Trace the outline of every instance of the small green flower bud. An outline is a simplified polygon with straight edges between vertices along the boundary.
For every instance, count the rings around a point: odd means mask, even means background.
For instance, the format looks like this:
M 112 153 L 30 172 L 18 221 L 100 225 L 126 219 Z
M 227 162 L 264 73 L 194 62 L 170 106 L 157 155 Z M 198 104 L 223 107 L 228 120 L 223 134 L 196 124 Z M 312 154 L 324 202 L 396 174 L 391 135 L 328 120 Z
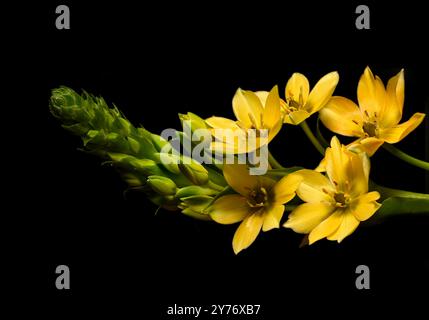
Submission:
M 147 183 L 153 190 L 159 194 L 164 195 L 174 195 L 176 192 L 176 188 L 177 190 L 176 184 L 170 179 L 166 177 L 160 176 L 156 176 L 152 175 L 147 178 Z
M 198 185 L 203 185 L 207 183 L 209 178 L 208 177 L 208 171 L 202 165 L 195 161 L 191 159 L 190 160 L 190 164 L 179 163 L 179 168 L 180 170 L 193 184 Z
M 187 186 L 179 189 L 176 194 L 176 198 L 179 199 L 191 196 L 195 196 L 195 195 L 199 196 L 206 195 L 215 195 L 219 192 L 210 188 L 209 188 L 198 186 L 192 185 L 194 186 Z
M 186 113 L 188 114 L 180 114 L 179 112 L 179 117 L 182 123 L 183 131 L 186 132 L 188 131 L 193 132 L 198 129 L 207 129 L 207 126 L 204 120 L 195 114 L 190 112 Z

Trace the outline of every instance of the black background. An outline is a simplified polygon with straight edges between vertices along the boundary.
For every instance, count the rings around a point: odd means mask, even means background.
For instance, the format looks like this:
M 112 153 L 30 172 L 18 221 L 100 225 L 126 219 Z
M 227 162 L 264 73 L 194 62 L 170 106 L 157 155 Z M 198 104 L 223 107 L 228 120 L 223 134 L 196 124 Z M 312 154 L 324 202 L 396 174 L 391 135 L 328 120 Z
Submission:
M 342 243 L 321 241 L 309 247 L 298 249 L 301 236 L 285 229 L 262 233 L 250 248 L 235 256 L 230 245 L 237 225 L 225 226 L 193 220 L 178 213 L 161 210 L 155 217 L 156 206 L 143 197 L 124 198 L 122 193 L 126 186 L 112 169 L 101 166 L 99 160 L 76 150 L 82 143 L 62 129 L 47 108 L 51 89 L 63 85 L 101 95 L 110 103 L 115 103 L 135 125 L 141 124 L 156 134 L 169 127 L 180 128 L 177 113 L 192 111 L 203 117 L 218 115 L 232 118 L 231 99 L 236 89 L 268 90 L 277 83 L 281 93 L 292 72 L 303 72 L 313 85 L 324 74 L 336 70 L 340 73 L 340 82 L 335 93 L 356 100 L 356 88 L 359 77 L 367 65 L 385 81 L 404 67 L 406 80 L 405 121 L 416 111 L 424 112 L 429 86 L 427 52 L 422 43 L 427 37 L 428 23 L 421 5 L 371 5 L 371 30 L 355 30 L 355 3 L 339 4 L 328 1 L 317 3 L 255 3 L 239 2 L 223 4 L 214 1 L 192 4 L 187 2 L 138 4 L 123 2 L 89 4 L 85 2 L 63 1 L 43 5 L 43 36 L 39 35 L 40 47 L 33 49 L 43 53 L 37 58 L 39 98 L 33 105 L 39 126 L 34 133 L 39 138 L 31 147 L 39 156 L 33 161 L 38 175 L 31 183 L 30 201 L 36 213 L 24 216 L 31 227 L 31 254 L 28 259 L 40 279 L 40 288 L 48 293 L 47 300 L 55 314 L 91 314 L 96 315 L 135 314 L 146 320 L 166 317 L 167 307 L 174 304 L 198 305 L 225 304 L 261 304 L 261 319 L 283 319 L 297 311 L 299 315 L 339 316 L 340 306 L 348 306 L 353 313 L 370 309 L 391 310 L 401 306 L 416 311 L 428 296 L 429 274 L 428 235 L 429 221 L 427 217 L 397 217 L 377 226 L 361 227 Z M 372 161 L 372 178 L 381 185 L 428 193 L 424 172 L 401 162 L 380 149 Z M 285 166 L 299 165 L 313 168 L 321 159 L 298 127 L 285 126 L 270 147 Z M 417 157 L 424 158 L 427 120 L 398 146 Z M 60 4 L 68 4 L 71 11 L 71 30 L 56 30 L 55 25 L 55 7 Z M 71 271 L 71 291 L 55 289 L 55 266 L 67 264 Z M 355 287 L 355 267 L 361 264 L 369 265 L 371 272 L 371 289 L 359 291 Z

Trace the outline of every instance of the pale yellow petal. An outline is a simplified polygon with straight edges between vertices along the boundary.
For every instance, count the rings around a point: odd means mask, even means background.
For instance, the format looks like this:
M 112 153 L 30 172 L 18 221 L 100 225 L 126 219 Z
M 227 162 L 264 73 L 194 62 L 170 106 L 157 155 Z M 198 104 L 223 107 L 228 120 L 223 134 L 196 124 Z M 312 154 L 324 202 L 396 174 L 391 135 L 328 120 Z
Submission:
M 348 181 L 348 191 L 352 197 L 356 197 L 367 192 L 368 190 L 369 165 L 368 156 L 364 153 L 358 154 L 351 152 L 348 153 L 349 159 L 349 164 L 347 167 L 347 176 L 346 181 Z
M 249 127 L 260 128 L 261 128 L 261 119 L 263 112 L 263 106 L 260 99 L 258 97 L 254 92 L 247 90 L 242 90 L 241 92 L 245 102 L 240 108 L 247 111 L 248 112 L 247 117 L 249 119 L 251 126 Z M 234 113 L 236 109 L 234 107 Z
M 324 157 L 320 162 L 319 164 L 314 170 L 318 172 L 326 172 L 326 157 Z
M 238 147 L 235 145 L 228 144 L 223 142 L 215 141 L 210 144 L 210 150 L 211 150 L 215 153 L 220 155 L 225 154 L 238 154 Z
M 415 113 L 409 120 L 405 122 L 390 128 L 379 128 L 379 138 L 389 143 L 396 143 L 400 141 L 404 138 L 415 129 L 419 126 L 424 119 L 425 115 L 424 113 Z
M 300 205 L 296 208 L 289 214 L 287 222 L 283 224 L 284 227 L 293 229 L 296 233 L 302 233 L 306 234 L 309 233 L 324 220 L 334 211 L 335 207 L 325 203 L 305 203 Z
M 283 124 L 282 119 L 278 119 L 280 120 L 271 128 L 270 129 L 268 133 L 268 142 L 269 142 L 278 134 L 281 129 Z M 260 146 L 265 145 L 261 143 Z
M 215 221 L 222 224 L 232 224 L 241 221 L 254 211 L 248 204 L 246 198 L 240 195 L 234 194 L 223 196 L 216 200 L 213 204 L 209 209 L 209 213 L 211 218 Z
M 280 104 L 280 100 L 277 86 L 274 86 L 267 97 L 265 107 L 263 113 L 263 128 L 267 128 L 269 129 L 275 126 L 281 119 Z
M 362 195 L 351 203 L 351 210 L 356 219 L 360 221 L 364 221 L 370 218 L 382 205 L 376 202 L 380 197 L 380 193 L 373 191 Z
M 283 205 L 275 205 L 277 206 L 273 206 L 270 208 L 265 209 L 263 226 L 262 229 L 264 232 L 275 228 L 279 228 L 280 222 L 283 215 L 285 209 Z
M 339 76 L 338 72 L 331 72 L 322 77 L 316 84 L 309 94 L 308 99 L 305 105 L 305 110 L 311 114 L 316 112 L 323 108 L 332 96 L 333 93 L 337 85 L 339 80 Z
M 310 232 L 309 237 L 309 243 L 310 245 L 317 241 L 326 237 L 336 232 L 339 227 L 341 223 L 343 218 L 344 210 L 337 210 L 319 224 Z
M 250 128 L 256 124 L 259 124 L 258 129 L 260 126 L 260 118 L 263 110 L 262 105 L 260 100 L 253 92 L 244 90 L 238 89 L 233 98 L 233 110 L 236 117 L 243 126 L 247 128 Z
M 248 248 L 254 241 L 257 237 L 262 227 L 264 219 L 264 215 L 260 213 L 254 213 L 256 214 L 249 215 L 240 225 L 234 235 L 233 242 L 233 249 L 236 255 L 242 250 Z
M 347 149 L 357 153 L 364 152 L 367 154 L 371 157 L 378 149 L 384 142 L 385 141 L 378 138 L 373 137 L 369 137 L 367 138 L 362 138 L 355 141 L 347 145 Z
M 326 171 L 329 178 L 332 183 L 340 190 L 344 191 L 347 183 L 347 168 L 349 164 L 349 158 L 348 153 L 351 152 L 346 150 L 335 135 L 331 140 L 331 147 L 326 149 L 325 155 L 326 161 Z
M 289 79 L 286 86 L 285 91 L 285 96 L 288 100 L 292 100 L 300 103 L 300 99 L 301 99 L 303 104 L 307 101 L 309 93 L 309 82 L 308 80 L 303 74 L 299 73 L 294 73 Z
M 312 115 L 305 110 L 298 110 L 286 114 L 284 117 L 284 122 L 290 124 L 297 125 Z
M 312 170 L 304 169 L 296 172 L 293 174 L 300 175 L 303 179 L 299 185 L 296 192 L 297 194 L 303 201 L 311 203 L 325 202 L 329 202 L 332 200 L 329 194 L 334 192 L 334 188 L 330 182 L 325 176 L 318 172 Z
M 340 225 L 336 231 L 327 237 L 328 240 L 335 240 L 339 243 L 345 238 L 355 231 L 359 224 L 360 223 L 349 210 L 347 210 L 343 213 L 342 218 L 342 220 Z
M 264 106 L 266 105 L 266 101 L 269 94 L 269 92 L 267 91 L 256 91 L 255 94 L 259 99 L 260 100 L 262 105 Z
M 386 99 L 386 91 L 382 82 L 380 78 L 374 76 L 369 67 L 366 68 L 359 81 L 357 91 L 359 106 L 363 114 L 367 114 L 369 117 L 373 117 L 375 115 L 379 116 L 382 113 Z
M 291 200 L 295 195 L 295 193 L 299 185 L 303 180 L 303 176 L 298 174 L 292 173 L 282 178 L 276 183 L 272 189 L 272 195 L 274 203 L 284 204 Z
M 213 116 L 205 120 L 206 123 L 211 127 L 215 129 L 234 129 L 232 130 L 240 129 L 240 128 L 235 121 L 231 120 L 226 118 Z
M 254 175 L 250 175 L 248 167 L 244 164 L 225 164 L 223 168 L 223 172 L 226 182 L 227 180 L 228 185 L 232 187 L 235 191 L 244 196 L 247 197 L 251 191 L 255 189 L 258 185 L 259 179 L 258 181 L 258 176 Z
M 402 69 L 397 75 L 393 77 L 388 81 L 387 88 L 386 102 L 385 107 L 380 117 L 380 127 L 390 127 L 394 126 L 398 124 L 402 117 L 402 113 L 404 100 L 404 89 L 405 85 L 404 80 L 404 70 Z
M 338 96 L 333 96 L 328 102 L 319 112 L 320 119 L 325 126 L 330 130 L 338 134 L 346 136 L 356 136 L 358 137 L 363 135 L 363 118 L 358 106 L 352 101 L 346 98 Z

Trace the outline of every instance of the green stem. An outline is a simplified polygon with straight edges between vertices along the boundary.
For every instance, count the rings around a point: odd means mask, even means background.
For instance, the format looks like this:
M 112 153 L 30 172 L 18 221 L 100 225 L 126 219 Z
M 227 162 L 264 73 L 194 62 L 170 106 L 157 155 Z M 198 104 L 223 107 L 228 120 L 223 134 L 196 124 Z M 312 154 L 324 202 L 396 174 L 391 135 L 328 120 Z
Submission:
M 429 194 L 413 192 L 404 190 L 390 188 L 382 186 L 381 186 L 370 180 L 369 182 L 371 191 L 372 190 L 374 190 L 379 192 L 381 196 L 381 200 L 384 200 L 390 197 L 402 197 L 420 199 L 428 200 L 429 198 Z
M 317 138 L 321 143 L 324 148 L 329 147 L 329 144 L 327 140 L 325 139 L 320 130 L 320 117 L 317 118 L 316 132 Z
M 406 162 L 412 165 L 423 169 L 427 171 L 429 171 L 429 162 L 424 161 L 413 157 L 409 155 L 390 144 L 386 143 L 384 143 L 382 147 L 393 155 Z
M 282 169 L 284 168 L 274 157 L 271 153 L 272 152 L 268 152 L 268 159 L 269 163 L 273 169 Z
M 322 154 L 320 155 L 324 155 L 325 151 L 325 150 L 317 138 L 316 138 L 306 122 L 307 121 L 303 121 L 300 125 L 303 130 L 316 149 Z

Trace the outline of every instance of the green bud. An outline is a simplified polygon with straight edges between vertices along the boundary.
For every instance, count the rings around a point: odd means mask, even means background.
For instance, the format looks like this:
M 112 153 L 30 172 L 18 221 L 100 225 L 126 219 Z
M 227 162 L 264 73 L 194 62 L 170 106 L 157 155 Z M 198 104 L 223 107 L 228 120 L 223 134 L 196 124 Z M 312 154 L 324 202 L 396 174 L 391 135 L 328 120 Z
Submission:
M 224 174 L 222 174 L 218 172 L 214 169 L 210 167 L 207 167 L 208 174 L 210 181 L 211 181 L 220 186 L 224 187 L 228 185 L 223 175 Z
M 204 213 L 206 208 L 212 203 L 213 199 L 213 197 L 204 195 L 200 196 L 196 195 L 197 196 L 192 196 L 184 198 L 181 198 L 180 208 L 185 208 L 192 208 L 191 209 L 200 213 Z
M 208 177 L 208 171 L 202 165 L 195 161 L 191 159 L 190 160 L 190 164 L 179 163 L 179 167 L 180 171 L 187 177 L 189 181 L 196 185 L 203 185 L 207 183 L 209 178 Z
M 166 177 L 152 175 L 147 178 L 147 185 L 149 185 L 153 190 L 159 194 L 164 195 L 174 195 L 176 192 L 176 188 L 177 190 L 176 184 L 170 179 Z
M 121 174 L 122 178 L 129 186 L 134 187 L 138 187 L 143 185 L 144 181 L 144 177 L 139 177 L 138 175 L 131 173 L 128 172 Z
M 180 174 L 181 172 L 179 168 L 178 163 L 180 163 L 180 157 L 176 155 L 172 154 L 164 153 L 154 153 L 154 159 L 158 162 L 162 164 L 166 169 L 172 173 L 176 174 Z
M 206 214 L 202 214 L 198 212 L 193 210 L 190 208 L 186 208 L 182 210 L 182 213 L 192 218 L 205 221 L 210 221 L 212 220 L 210 216 L 211 215 Z
M 146 175 L 158 175 L 162 176 L 163 174 L 162 170 L 161 170 L 156 162 L 152 160 L 148 159 L 139 159 L 132 157 L 130 157 L 125 160 L 126 161 L 133 167 L 138 171 L 141 172 Z
M 203 196 L 192 196 L 180 199 L 182 200 L 178 206 L 182 211 L 183 214 L 190 216 L 197 219 L 204 220 L 212 220 L 208 214 L 205 210 L 212 202 L 214 198 L 210 196 L 206 196 L 202 195 Z
M 179 117 L 182 123 L 183 131 L 188 131 L 193 132 L 198 129 L 207 129 L 207 126 L 204 120 L 200 117 L 193 113 L 189 112 L 186 114 L 180 114 L 179 112 Z
M 160 136 L 155 134 L 151 134 L 151 139 L 153 144 L 159 153 L 162 149 L 163 149 L 165 145 L 169 144 L 169 142 Z M 171 147 L 170 148 L 171 150 Z
M 148 198 L 155 204 L 164 208 L 165 209 L 172 211 L 178 210 L 178 206 L 177 202 L 174 197 L 175 196 L 163 196 L 158 194 L 154 194 L 152 195 L 148 195 Z
M 219 192 L 210 188 L 198 186 L 192 185 L 194 186 L 189 186 L 181 188 L 177 191 L 176 196 L 177 199 L 198 195 L 198 196 L 207 195 L 215 195 Z
M 140 145 L 138 141 L 130 137 L 127 137 L 127 139 L 129 143 L 131 149 L 135 154 L 139 154 L 138 153 L 140 149 Z

